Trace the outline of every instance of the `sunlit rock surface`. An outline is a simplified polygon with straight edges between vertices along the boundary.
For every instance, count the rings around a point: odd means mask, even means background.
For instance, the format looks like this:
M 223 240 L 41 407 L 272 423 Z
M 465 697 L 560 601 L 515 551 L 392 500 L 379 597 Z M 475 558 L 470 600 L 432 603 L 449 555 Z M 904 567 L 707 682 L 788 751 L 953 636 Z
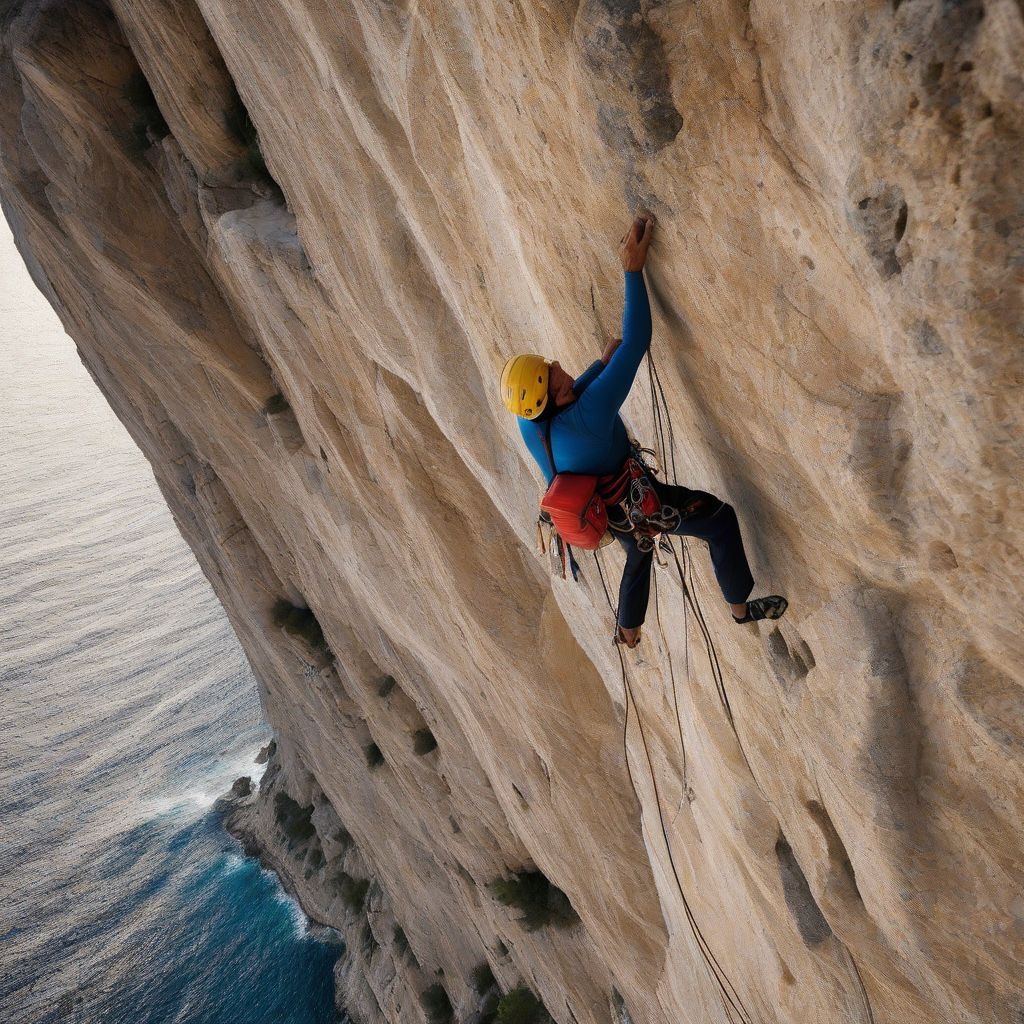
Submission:
M 1023 1016 L 1021 536 L 1024 21 L 1019 0 L 648 2 L 124 0 L 2 0 L 0 195 L 22 251 L 104 393 L 140 446 L 253 662 L 286 771 L 276 785 L 324 826 L 323 860 L 303 853 L 302 885 L 328 887 L 347 857 L 375 884 L 363 940 L 341 962 L 339 995 L 360 1023 L 422 1021 L 420 986 L 442 983 L 461 1022 L 481 1006 L 470 972 L 488 960 L 502 988 L 528 984 L 560 1024 L 630 1018 L 637 1024 L 1018 1022 Z M 655 359 L 671 412 L 679 481 L 726 496 L 738 509 L 760 589 L 792 600 L 782 623 L 735 628 L 715 591 L 705 548 L 691 543 L 693 583 L 722 667 L 722 693 L 670 562 L 640 650 L 626 654 L 627 698 L 596 563 L 584 560 L 581 587 L 559 580 L 533 549 L 539 478 L 494 390 L 505 357 L 537 349 L 581 370 L 616 332 L 622 292 L 614 245 L 637 204 L 659 217 L 648 277 L 655 308 Z M 488 888 L 497 879 L 536 868 L 568 895 L 580 923 L 528 931 Z M 625 410 L 638 437 L 656 439 L 646 369 Z M 600 557 L 614 585 L 621 556 L 611 548 Z

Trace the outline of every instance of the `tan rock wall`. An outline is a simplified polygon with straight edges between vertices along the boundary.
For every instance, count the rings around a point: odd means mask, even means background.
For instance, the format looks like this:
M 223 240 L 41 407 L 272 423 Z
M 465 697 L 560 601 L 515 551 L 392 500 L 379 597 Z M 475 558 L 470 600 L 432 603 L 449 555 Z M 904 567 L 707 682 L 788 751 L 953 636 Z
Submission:
M 205 0 L 175 3 L 21 1 L 1 5 L 0 195 L 23 252 L 110 402 L 136 438 L 254 663 L 270 722 L 352 833 L 425 970 L 441 970 L 460 1020 L 476 1007 L 468 971 L 486 956 L 505 985 L 524 979 L 561 1023 L 609 1020 L 614 985 L 638 1021 L 1016 1021 L 1021 1004 L 1021 522 L 1022 12 L 1015 0 L 842 3 L 482 3 Z M 655 307 L 655 356 L 671 410 L 679 479 L 726 496 L 738 509 L 759 584 L 793 601 L 780 627 L 735 628 L 717 597 L 703 546 L 690 545 L 694 584 L 720 657 L 732 720 L 716 690 L 696 623 L 671 572 L 658 576 L 660 621 L 626 662 L 635 703 L 627 705 L 597 567 L 585 561 L 581 588 L 560 582 L 532 552 L 538 476 L 495 394 L 494 379 L 507 354 L 537 348 L 581 369 L 617 329 L 622 290 L 613 247 L 633 203 L 649 205 L 660 220 L 648 276 Z M 495 877 L 535 865 L 567 893 L 582 921 L 575 929 L 526 933 L 486 889 Z M 313 610 L 335 660 L 273 624 L 280 599 Z M 656 434 L 643 379 L 625 409 L 639 437 Z M 387 1019 L 421 1020 L 419 1005 L 376 994 Z M 429 726 L 439 750 L 416 756 L 411 736 Z M 258 151 L 239 122 L 235 88 L 259 133 Z M 167 129 L 138 98 L 140 68 Z M 621 559 L 611 550 L 600 557 L 614 583 Z M 371 742 L 387 764 L 367 770 Z

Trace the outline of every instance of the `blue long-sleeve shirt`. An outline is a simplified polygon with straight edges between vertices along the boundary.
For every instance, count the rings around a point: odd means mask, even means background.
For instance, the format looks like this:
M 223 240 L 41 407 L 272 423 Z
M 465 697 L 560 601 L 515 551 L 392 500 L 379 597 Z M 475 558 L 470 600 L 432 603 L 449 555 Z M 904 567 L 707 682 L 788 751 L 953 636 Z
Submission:
M 632 386 L 640 364 L 650 345 L 652 330 L 650 307 L 642 271 L 625 273 L 625 299 L 621 343 L 606 366 L 598 359 L 573 384 L 576 400 L 550 418 L 551 444 L 556 468 L 560 472 L 601 475 L 613 472 L 621 466 L 629 453 L 629 440 L 619 412 Z M 553 475 L 543 441 L 546 423 L 519 417 L 519 425 L 524 441 L 550 484 Z

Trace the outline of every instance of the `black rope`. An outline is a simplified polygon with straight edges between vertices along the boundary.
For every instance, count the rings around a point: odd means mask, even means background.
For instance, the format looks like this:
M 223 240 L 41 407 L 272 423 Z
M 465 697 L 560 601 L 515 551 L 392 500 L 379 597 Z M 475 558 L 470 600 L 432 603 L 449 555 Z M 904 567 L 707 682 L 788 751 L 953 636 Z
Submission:
M 629 691 L 625 663 L 620 644 L 616 642 L 615 646 L 619 658 L 622 677 L 624 696 L 624 712 L 623 747 L 624 759 L 630 783 L 638 802 L 642 806 L 633 777 L 628 754 Z M 595 549 L 593 553 L 599 576 L 609 608 L 613 608 L 609 591 L 601 562 Z M 614 607 L 616 635 L 618 628 L 618 607 Z
M 731 1023 L 738 1017 L 741 1024 L 752 1024 L 752 1020 L 738 992 L 712 951 L 697 922 L 682 884 L 665 821 L 657 778 L 641 715 L 630 685 L 625 661 L 620 644 L 616 644 L 622 678 L 625 705 L 623 739 L 624 758 L 630 783 L 642 815 L 643 802 L 637 790 L 628 755 L 629 706 L 633 706 L 652 784 L 661 829 L 673 876 L 683 904 L 687 920 L 707 969 L 717 985 L 724 1010 Z M 601 561 L 596 550 L 594 556 L 606 599 L 618 623 L 618 608 L 613 608 Z
M 674 707 L 682 759 L 682 783 L 684 799 L 688 799 L 689 786 L 688 781 L 688 764 L 686 747 L 682 729 L 676 681 L 670 645 L 660 617 L 660 607 L 658 578 L 655 572 L 654 578 L 655 604 L 657 621 L 665 646 L 669 667 Z M 684 604 L 684 618 L 686 613 Z
M 684 598 L 684 622 L 686 641 L 688 646 L 688 625 L 685 614 L 687 608 L 692 611 L 704 643 L 710 668 L 720 703 L 739 746 L 742 756 L 756 784 L 761 789 L 745 751 L 737 729 L 716 646 L 693 585 L 692 563 L 685 540 L 680 541 L 686 567 L 684 571 L 671 536 L 665 536 L 676 566 Z M 660 442 L 664 445 L 664 431 L 657 424 L 664 422 L 668 432 L 668 459 L 674 484 L 677 483 L 674 437 L 671 413 L 653 356 L 649 349 L 648 354 L 648 365 L 650 390 Z M 671 655 L 669 655 L 671 674 Z
M 688 582 L 674 545 L 669 543 L 682 588 L 685 603 L 693 612 L 694 618 L 703 637 L 710 667 L 720 702 L 733 729 L 735 732 L 735 724 L 715 644 L 699 603 L 696 599 L 692 587 L 692 559 L 688 560 L 687 567 L 691 576 Z
M 864 1003 L 868 1024 L 875 1024 L 875 1020 L 871 1003 L 860 969 L 849 948 L 844 941 L 840 939 L 840 943 L 846 952 L 848 958 L 859 986 Z
M 676 480 L 674 450 L 670 412 L 665 401 L 658 403 L 653 355 L 649 348 L 648 353 L 648 376 L 659 463 L 663 473 L 667 474 L 670 459 L 674 484 Z M 683 734 L 671 645 L 661 620 L 658 578 L 655 572 L 654 580 L 656 617 L 666 650 L 673 695 L 673 701 L 682 759 L 683 790 L 684 798 L 689 799 L 688 758 Z M 690 685 L 688 631 L 688 611 L 684 602 L 684 629 L 685 661 L 688 687 Z M 670 441 L 666 445 L 665 424 L 667 419 Z
M 670 457 L 666 442 L 664 424 L 661 407 L 657 400 L 652 365 L 649 353 L 648 362 L 648 375 L 654 430 L 658 452 L 658 462 L 663 472 L 668 473 L 667 465 Z
M 674 433 L 670 411 L 657 367 L 653 357 L 653 353 L 648 349 L 648 360 L 649 376 L 652 381 L 652 396 L 656 386 L 661 405 L 664 410 L 665 418 L 668 427 L 669 455 L 671 466 L 672 481 L 673 485 L 678 485 L 678 477 L 675 459 L 675 452 Z M 668 470 L 666 465 L 666 475 Z

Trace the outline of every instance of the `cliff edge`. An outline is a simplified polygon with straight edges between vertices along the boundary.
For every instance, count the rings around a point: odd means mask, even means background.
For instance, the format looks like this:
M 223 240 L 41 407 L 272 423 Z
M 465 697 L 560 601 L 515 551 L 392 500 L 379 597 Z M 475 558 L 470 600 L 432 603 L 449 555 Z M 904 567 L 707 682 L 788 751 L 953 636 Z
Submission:
M 501 992 L 528 987 L 560 1024 L 632 1020 L 638 1024 L 989 1024 L 1024 1020 L 1022 620 L 1022 268 L 1024 264 L 1024 11 L 1019 0 L 874 0 L 865 4 L 686 0 L 366 0 L 261 4 L 251 0 L 0 0 L 0 199 L 34 279 L 57 310 L 95 380 L 140 447 L 250 658 L 278 741 L 277 770 L 245 815 L 299 853 L 330 914 L 335 897 L 369 929 L 338 966 L 347 1005 L 360 1024 L 488 1019 L 484 964 Z M 704 546 L 690 544 L 686 566 L 707 634 L 673 571 L 659 572 L 645 643 L 619 666 L 597 563 L 584 560 L 580 586 L 557 579 L 533 548 L 539 477 L 495 391 L 508 355 L 537 349 L 580 371 L 616 332 L 623 295 L 614 249 L 630 206 L 658 215 L 648 275 L 655 315 L 654 355 L 671 416 L 678 480 L 726 497 L 737 509 L 760 586 L 792 601 L 782 622 L 737 628 L 716 593 Z M 624 408 L 637 437 L 659 437 L 645 379 Z M 612 548 L 599 557 L 614 583 L 622 556 Z

